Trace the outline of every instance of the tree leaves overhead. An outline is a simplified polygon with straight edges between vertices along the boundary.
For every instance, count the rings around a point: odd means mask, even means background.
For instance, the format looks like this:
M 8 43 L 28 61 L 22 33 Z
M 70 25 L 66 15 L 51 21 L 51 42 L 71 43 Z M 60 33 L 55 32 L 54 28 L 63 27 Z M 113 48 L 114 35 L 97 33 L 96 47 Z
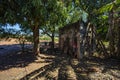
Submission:
M 107 12 L 113 9 L 114 4 L 113 3 L 109 3 L 111 4 L 108 4 L 99 9 L 98 12 L 103 13 L 103 12 Z
M 39 22 L 39 26 L 44 26 L 49 24 L 50 27 L 50 25 L 52 26 L 54 25 L 63 26 L 67 24 L 75 22 L 80 19 L 85 22 L 87 21 L 88 17 L 90 18 L 94 18 L 94 20 L 93 21 L 97 19 L 97 17 L 95 17 L 99 14 L 95 13 L 99 10 L 100 13 L 106 10 L 111 10 L 113 8 L 113 4 L 108 4 L 112 1 L 110 0 L 107 1 L 103 0 L 88 0 L 90 1 L 82 0 L 48 0 L 1 0 L 0 3 L 0 19 L 1 23 L 7 23 L 5 22 L 12 24 L 17 23 L 21 24 L 25 26 L 30 26 L 31 24 L 34 25 L 37 20 Z M 120 1 L 119 0 L 115 0 L 114 3 L 118 6 L 119 3 L 120 5 Z M 120 9 L 120 8 L 117 8 L 118 12 Z M 99 8 L 102 6 L 103 6 L 103 8 Z M 105 18 L 104 16 L 103 18 Z M 106 4 L 108 5 L 105 5 Z
M 115 2 L 118 6 L 120 4 L 120 0 L 115 0 Z
M 98 10 L 98 13 L 102 13 L 107 12 L 113 10 L 111 9 L 118 10 L 120 7 L 120 0 L 116 0 L 114 1 L 109 3 L 105 5 Z

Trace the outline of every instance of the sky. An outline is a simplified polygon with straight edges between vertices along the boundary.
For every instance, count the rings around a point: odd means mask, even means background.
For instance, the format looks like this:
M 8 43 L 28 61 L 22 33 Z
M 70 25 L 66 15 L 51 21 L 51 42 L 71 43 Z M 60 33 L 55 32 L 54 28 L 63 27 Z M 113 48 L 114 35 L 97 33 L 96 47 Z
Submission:
M 12 26 L 8 24 L 7 23 L 7 27 L 6 25 L 7 29 L 11 29 L 20 30 L 20 28 L 18 24 L 16 24 Z
M 21 30 L 20 26 L 18 25 L 20 24 L 16 24 L 12 26 L 12 25 L 7 24 L 7 25 L 3 27 L 7 29 L 7 30 L 10 29 L 15 29 L 17 31 Z M 41 33 L 43 31 L 40 30 L 39 32 Z

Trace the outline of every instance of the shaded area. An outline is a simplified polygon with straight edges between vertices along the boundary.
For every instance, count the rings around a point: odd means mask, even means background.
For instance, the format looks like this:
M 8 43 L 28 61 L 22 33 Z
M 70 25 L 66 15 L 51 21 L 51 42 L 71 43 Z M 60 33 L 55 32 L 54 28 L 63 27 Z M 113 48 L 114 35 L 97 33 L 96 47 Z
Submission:
M 55 75 L 55 77 L 47 75 L 48 74 L 50 74 L 47 72 L 53 71 L 57 68 L 61 67 L 61 63 L 64 59 L 66 57 L 61 57 L 60 59 L 60 54 L 58 58 L 58 55 L 56 55 L 56 57 L 52 59 L 53 58 L 49 59 L 51 58 L 46 58 L 46 60 L 45 57 L 40 57 L 42 56 L 39 57 L 43 59 L 44 58 L 45 60 L 44 62 L 47 62 L 48 59 L 51 60 L 52 63 L 38 69 L 27 75 L 20 79 L 21 80 L 27 80 L 31 79 L 32 76 L 33 78 L 32 77 L 33 80 L 36 79 L 43 77 L 46 77 L 46 79 L 53 79 L 57 77 Z M 40 63 L 41 63 L 41 62 L 40 61 Z
M 28 74 L 19 80 L 43 80 L 41 79 L 46 80 L 50 79 L 53 80 L 92 80 L 90 76 L 91 74 L 95 74 L 91 76 L 93 76 L 97 73 L 100 73 L 100 77 L 103 73 L 111 75 L 117 79 L 119 79 L 120 76 L 115 74 L 111 74 L 111 72 L 108 73 L 109 70 L 114 70 L 115 68 L 118 72 L 119 74 L 120 70 L 120 64 L 119 66 L 120 62 L 119 61 L 115 61 L 115 62 L 110 59 L 109 60 L 105 60 L 97 58 L 93 58 L 89 59 L 85 58 L 80 61 L 77 61 L 79 60 L 73 58 L 66 55 L 53 55 L 55 56 L 54 58 L 46 57 L 47 58 L 43 57 L 39 57 L 46 60 L 42 63 L 48 62 L 52 62 L 51 63 L 32 72 Z M 93 80 L 95 80 L 97 78 L 95 75 L 95 79 L 93 77 Z M 108 70 L 105 72 L 103 71 Z M 107 76 L 106 78 L 108 79 Z M 104 79 L 103 77 L 102 79 Z
M 0 57 L 0 71 L 9 69 L 15 67 L 24 67 L 31 63 L 35 61 L 36 59 L 35 55 L 31 52 L 28 51 L 24 53 L 21 53 L 21 50 L 19 45 L 17 44 L 13 44 L 15 45 L 0 45 L 0 54 L 1 52 Z M 28 46 L 30 45 L 26 45 L 26 47 Z
M 2 57 L 3 56 L 7 56 L 7 55 L 19 52 L 21 49 L 21 45 L 19 44 L 10 44 L 12 45 L 8 44 L 10 45 L 0 45 L 0 56 Z M 27 49 L 32 49 L 32 45 L 30 44 L 25 44 L 24 48 Z M 1 41 L 1 43 L 2 43 L 2 42 Z
M 21 49 L 19 44 L 14 44 L 10 45 L 0 45 L 0 56 L 5 56 L 9 54 L 14 53 L 20 51 L 20 49 Z M 1 43 L 2 43 L 2 42 L 1 41 Z
M 28 73 L 23 77 L 22 75 L 20 80 L 49 80 L 47 79 L 54 80 L 93 80 L 100 79 L 98 80 L 109 79 L 107 80 L 112 79 L 119 80 L 120 78 L 119 73 L 120 75 L 120 61 L 115 59 L 109 58 L 111 59 L 102 59 L 94 57 L 88 58 L 83 58 L 82 60 L 78 61 L 78 60 L 74 58 L 64 54 L 52 53 L 45 53 L 41 55 L 41 53 L 38 57 L 38 58 L 35 57 L 32 52 L 27 52 L 23 54 L 22 55 L 19 51 L 14 53 L 13 53 L 6 56 L 0 56 L 0 71 L 6 70 L 15 67 L 22 67 L 20 68 L 27 66 L 31 63 L 40 63 L 38 64 L 45 63 L 50 63 L 46 65 L 35 70 L 30 73 Z M 1 50 L 5 48 L 0 48 Z M 41 59 L 39 60 L 37 60 L 37 59 Z

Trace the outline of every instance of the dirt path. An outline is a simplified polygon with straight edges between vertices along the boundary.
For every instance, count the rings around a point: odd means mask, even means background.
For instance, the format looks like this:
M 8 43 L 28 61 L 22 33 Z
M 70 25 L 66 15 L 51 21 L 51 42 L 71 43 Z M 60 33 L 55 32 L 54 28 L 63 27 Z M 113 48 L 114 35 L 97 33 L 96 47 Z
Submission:
M 96 60 L 92 59 L 88 60 L 89 59 L 85 59 L 81 61 L 79 61 L 76 59 L 68 57 L 64 55 L 60 56 L 62 55 L 55 55 L 54 58 L 50 58 L 51 55 L 50 54 L 48 59 L 48 57 L 45 58 L 44 56 L 45 62 L 52 62 L 49 64 L 44 66 L 37 69 L 31 73 L 30 73 L 22 78 L 20 79 L 22 80 L 26 80 L 24 79 L 31 80 L 119 80 L 120 78 L 120 67 L 119 62 L 116 62 L 116 63 L 111 60 L 107 61 L 107 62 L 103 60 L 97 59 Z M 43 58 L 42 56 L 41 58 Z
M 18 80 L 28 74 L 39 68 L 44 66 L 48 64 L 51 64 L 43 61 L 45 60 L 44 59 L 40 59 L 38 60 L 31 54 L 26 54 L 26 56 L 24 55 L 19 54 L 15 55 L 16 54 L 12 55 L 11 57 L 11 55 L 8 57 L 1 58 L 0 63 L 0 80 Z M 48 57 L 43 55 L 42 55 L 44 57 Z M 44 62 L 45 63 L 42 63 L 40 62 Z
M 96 59 L 84 59 L 80 61 L 76 60 L 78 59 L 71 58 L 67 56 L 63 55 L 51 55 L 41 54 L 38 58 L 38 59 L 35 58 L 31 55 L 25 55 L 27 56 L 26 58 L 24 54 L 24 57 L 20 58 L 21 57 L 20 54 L 15 56 L 9 57 L 10 58 L 18 57 L 14 63 L 14 59 L 12 59 L 12 60 L 7 58 L 5 59 L 6 61 L 1 64 L 0 69 L 0 80 L 119 80 L 120 78 L 120 66 L 118 61 L 110 60 L 106 62 L 105 60 Z M 10 64 L 7 60 L 9 61 L 11 60 Z M 7 62 L 7 64 L 5 63 Z M 13 64 L 12 62 L 13 61 Z

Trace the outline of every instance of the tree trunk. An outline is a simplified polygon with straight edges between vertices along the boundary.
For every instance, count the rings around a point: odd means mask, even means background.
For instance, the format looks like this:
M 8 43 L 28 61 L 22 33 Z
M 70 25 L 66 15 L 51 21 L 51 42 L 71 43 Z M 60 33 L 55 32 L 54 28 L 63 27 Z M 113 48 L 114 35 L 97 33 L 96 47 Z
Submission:
M 109 44 L 110 51 L 110 55 L 113 55 L 115 51 L 114 42 L 114 20 L 113 13 L 114 15 L 113 9 L 109 14 L 109 30 L 108 31 L 109 35 L 108 33 L 110 43 Z
M 62 45 L 61 41 L 62 43 L 61 38 L 61 32 L 59 28 L 59 46 L 60 50 L 62 50 L 62 46 L 60 45 Z
M 38 23 L 34 26 L 33 31 L 33 41 L 34 43 L 33 50 L 36 56 L 37 55 L 40 53 L 39 48 L 39 28 Z
M 52 43 L 51 48 L 54 49 L 54 33 L 52 33 L 51 40 L 52 38 Z
M 52 43 L 51 48 L 54 49 L 54 42 L 55 30 L 55 26 L 53 26 L 52 36 L 51 37 Z
M 120 21 L 120 17 L 117 22 L 117 28 L 118 26 L 117 33 L 118 31 L 118 36 L 117 49 L 117 56 L 120 57 L 120 23 L 119 25 Z

